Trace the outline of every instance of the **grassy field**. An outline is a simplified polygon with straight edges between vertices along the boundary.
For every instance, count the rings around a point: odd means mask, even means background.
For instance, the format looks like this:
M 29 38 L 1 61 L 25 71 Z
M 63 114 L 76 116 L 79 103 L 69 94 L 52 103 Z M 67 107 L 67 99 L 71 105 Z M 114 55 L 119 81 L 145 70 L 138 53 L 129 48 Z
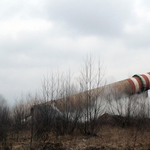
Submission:
M 48 133 L 41 135 L 41 139 L 34 139 L 31 146 L 30 140 L 31 134 L 30 135 L 30 130 L 19 131 L 18 133 L 12 131 L 8 137 L 7 141 L 7 145 L 3 146 L 1 142 L 1 149 L 5 149 L 10 150 L 8 149 L 17 150 L 26 150 L 30 149 L 37 150 L 102 150 L 100 149 L 109 150 L 118 150 L 130 150 L 128 149 L 143 150 L 150 149 L 150 129 L 133 127 L 126 128 L 107 126 L 109 125 L 104 125 L 98 133 L 97 136 L 87 136 L 81 135 L 76 132 L 75 133 L 71 135 L 57 136 L 53 133 Z

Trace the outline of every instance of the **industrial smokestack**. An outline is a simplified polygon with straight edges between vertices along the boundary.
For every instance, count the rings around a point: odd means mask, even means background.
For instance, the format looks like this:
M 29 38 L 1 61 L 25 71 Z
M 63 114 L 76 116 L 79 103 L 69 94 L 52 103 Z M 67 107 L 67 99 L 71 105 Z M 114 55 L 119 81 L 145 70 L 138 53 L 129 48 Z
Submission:
M 102 106 L 101 101 L 104 102 L 108 100 L 112 101 L 115 100 L 120 100 L 123 98 L 133 96 L 136 94 L 136 99 L 141 98 L 139 99 L 144 98 L 148 96 L 148 92 L 147 92 L 150 88 L 150 72 L 145 74 L 139 75 L 134 75 L 133 77 L 107 85 L 86 91 L 76 94 L 66 97 L 61 98 L 59 99 L 41 103 L 36 105 L 32 107 L 31 111 L 32 121 L 32 125 L 34 121 L 34 119 L 39 118 L 39 114 L 40 112 L 43 119 L 44 117 L 43 110 L 47 112 L 50 117 L 53 113 L 56 117 L 61 118 L 63 118 L 63 116 L 66 112 L 75 114 L 74 113 L 74 112 L 78 113 L 82 110 L 84 115 L 84 110 L 87 108 L 92 108 L 96 104 L 96 109 L 98 104 Z M 96 111 L 94 109 L 87 113 L 92 113 L 92 111 Z M 49 111 L 46 110 L 48 109 Z
M 127 94 L 128 95 L 139 94 L 150 89 L 150 72 L 145 74 L 139 75 L 135 75 L 132 77 L 118 82 L 110 84 L 111 85 L 107 85 L 113 87 L 114 89 L 121 93 Z
M 140 98 L 147 97 L 148 95 L 148 89 L 150 89 L 150 72 L 145 74 L 139 75 L 134 75 L 133 77 L 120 81 L 113 83 L 87 91 L 76 94 L 66 97 L 61 98 L 57 100 L 52 100 L 45 103 L 41 103 L 38 105 L 47 104 L 51 105 L 57 108 L 61 111 L 65 108 L 62 107 L 67 103 L 67 104 L 72 110 L 73 111 L 76 107 L 80 106 L 84 106 L 87 98 L 88 99 L 90 96 L 90 100 L 93 102 L 99 98 L 102 99 L 107 100 L 107 98 L 118 99 L 123 98 L 121 97 L 128 96 L 126 97 L 132 96 L 136 94 L 138 94 L 139 99 Z
M 118 98 L 118 99 L 125 95 L 127 96 L 131 96 L 135 94 L 138 94 L 147 98 L 148 94 L 147 90 L 150 89 L 150 72 L 148 72 L 148 73 L 140 75 L 134 75 L 133 77 L 120 81 L 113 83 L 97 88 L 87 91 L 83 92 L 73 95 L 70 96 L 66 98 L 64 98 L 57 100 L 51 101 L 50 104 L 52 104 L 55 106 L 60 108 L 64 102 L 64 99 L 68 99 L 67 103 L 69 104 L 80 105 L 81 105 L 85 102 L 82 102 L 86 99 L 87 95 L 87 92 L 91 97 L 91 94 L 93 98 L 95 94 L 96 95 L 95 98 L 99 96 L 105 99 L 107 99 L 107 96 L 111 95 L 115 98 L 114 99 Z M 93 99 L 94 101 L 94 98 Z
M 139 98 L 141 96 L 147 97 L 148 95 L 148 94 L 147 90 L 150 89 L 150 72 L 145 74 L 139 75 L 134 75 L 133 77 L 123 80 L 113 83 L 106 85 L 105 86 L 104 91 L 106 99 L 107 97 L 107 96 L 111 94 L 111 96 L 115 98 L 115 99 L 118 98 L 118 99 L 122 97 L 123 96 L 132 96 L 136 94 L 139 94 Z M 101 87 L 97 88 L 100 90 L 103 88 Z
M 133 78 L 127 79 L 130 84 L 131 84 L 132 88 L 132 94 L 136 93 L 140 93 L 149 89 L 150 89 L 150 72 L 145 74 L 139 75 L 135 75 L 132 77 Z

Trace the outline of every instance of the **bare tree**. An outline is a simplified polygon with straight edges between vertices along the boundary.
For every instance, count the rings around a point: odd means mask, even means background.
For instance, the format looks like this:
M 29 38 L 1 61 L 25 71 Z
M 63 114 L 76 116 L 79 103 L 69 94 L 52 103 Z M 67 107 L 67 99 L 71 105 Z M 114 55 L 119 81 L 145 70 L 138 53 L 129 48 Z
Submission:
M 78 80 L 78 86 L 75 86 L 75 81 L 72 77 L 70 72 L 70 70 L 68 74 L 52 73 L 48 76 L 44 77 L 42 88 L 42 93 L 41 102 L 38 106 L 34 106 L 39 110 L 34 114 L 40 114 L 36 116 L 43 116 L 41 117 L 35 118 L 35 122 L 37 126 L 35 130 L 44 129 L 49 133 L 53 128 L 56 134 L 61 134 L 71 133 L 75 130 L 80 120 L 80 122 L 84 121 L 84 133 L 86 134 L 90 133 L 91 134 L 95 134 L 99 129 L 99 124 L 98 120 L 99 115 L 103 113 L 104 109 L 104 104 L 101 99 L 103 99 L 101 95 L 102 91 L 102 87 L 100 90 L 99 88 L 102 84 L 103 75 L 101 72 L 101 66 L 99 61 L 96 66 L 93 59 L 91 55 L 86 58 L 84 62 L 84 66 L 82 69 L 81 74 Z M 81 93 L 76 94 L 77 91 Z M 81 89 L 77 90 L 77 87 Z M 42 120 L 40 124 L 40 120 Z M 52 110 L 55 109 L 55 111 Z M 41 106 L 41 111 L 40 109 Z
M 64 75 L 63 73 L 60 74 L 59 72 L 53 73 L 53 72 L 49 75 L 51 76 L 44 77 L 43 83 L 42 86 L 42 93 L 41 100 L 39 104 L 40 105 L 35 106 L 34 111 L 35 109 L 35 125 L 37 134 L 46 132 L 50 132 L 53 128 L 57 134 L 62 134 L 66 133 L 69 128 L 68 127 L 69 122 L 70 118 L 70 106 L 68 102 L 68 98 L 72 93 L 70 92 L 74 91 L 71 89 L 75 88 L 71 85 L 71 80 L 70 71 L 68 75 Z M 60 102 L 59 100 L 61 100 L 61 104 Z M 45 130 L 40 130 L 43 129 Z
M 69 134 L 73 133 L 73 132 L 77 125 L 78 121 L 80 117 L 80 110 L 78 106 L 79 106 L 76 102 L 77 98 L 75 93 L 77 92 L 75 84 L 74 86 L 73 78 L 71 77 L 70 70 L 66 76 L 62 85 L 61 97 L 63 97 L 55 103 L 57 103 L 56 105 L 61 111 L 63 115 L 63 118 L 61 124 L 61 129 L 60 126 L 56 129 L 59 133 L 64 134 Z M 59 130 L 60 128 L 60 132 Z M 57 128 L 57 125 L 56 126 Z
M 82 100 L 84 104 L 82 110 L 82 119 L 84 122 L 84 133 L 87 134 L 96 134 L 96 133 L 100 128 L 100 126 L 97 120 L 100 114 L 104 113 L 104 106 L 102 94 L 103 90 L 103 88 L 98 89 L 101 85 L 102 87 L 102 82 L 104 75 L 102 72 L 102 67 L 100 63 L 100 61 L 99 60 L 96 66 L 95 63 L 95 62 L 91 55 L 87 55 L 86 59 L 84 61 L 83 68 L 82 66 L 81 74 L 78 81 L 79 81 L 79 85 L 81 93 Z
M 135 94 L 130 96 L 128 95 L 123 95 L 123 93 L 120 97 L 120 93 L 118 91 L 114 91 L 112 88 L 113 91 L 108 91 L 109 93 L 106 98 L 106 99 L 108 103 L 108 108 L 109 108 L 108 112 L 113 115 L 114 115 L 117 122 L 123 127 L 130 126 L 136 123 L 135 120 L 136 118 L 136 120 L 141 118 L 148 117 L 149 109 L 147 106 L 149 105 L 148 100 L 146 103 L 146 100 L 145 93 Z M 134 119 L 134 123 L 133 121 Z
M 33 97 L 30 93 L 26 95 L 24 95 L 26 96 L 22 95 L 19 100 L 16 100 L 16 103 L 13 108 L 11 114 L 12 112 L 13 125 L 13 129 L 15 135 L 16 133 L 16 138 L 18 141 L 20 133 L 20 132 L 24 130 L 30 130 L 31 120 L 31 115 L 30 111 L 33 105 L 37 103 L 36 101 L 37 101 L 36 97 Z
M 10 115 L 10 111 L 8 106 L 7 105 L 6 101 L 2 95 L 0 95 L 0 142 L 1 140 L 4 145 L 5 148 L 7 143 L 7 138 L 11 123 Z

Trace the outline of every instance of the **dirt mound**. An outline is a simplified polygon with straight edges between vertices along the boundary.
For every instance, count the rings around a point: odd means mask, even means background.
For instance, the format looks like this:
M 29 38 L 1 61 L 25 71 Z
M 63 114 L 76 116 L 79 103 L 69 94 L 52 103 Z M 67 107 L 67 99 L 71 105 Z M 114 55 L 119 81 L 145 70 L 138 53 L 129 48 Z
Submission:
M 116 124 L 116 122 L 113 115 L 107 114 L 109 113 L 105 113 L 99 117 L 98 120 L 101 124 L 105 124 L 114 125 Z

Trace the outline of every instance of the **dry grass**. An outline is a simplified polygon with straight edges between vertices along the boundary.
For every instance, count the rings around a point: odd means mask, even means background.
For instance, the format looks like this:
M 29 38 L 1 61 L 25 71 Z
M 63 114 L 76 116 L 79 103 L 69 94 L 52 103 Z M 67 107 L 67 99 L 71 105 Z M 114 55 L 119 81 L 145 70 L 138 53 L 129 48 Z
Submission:
M 74 133 L 74 135 L 67 135 L 55 137 L 57 136 L 53 134 L 46 134 L 39 140 L 34 140 L 32 144 L 32 149 L 39 150 L 47 149 L 60 150 L 98 150 L 105 149 L 103 150 L 122 149 L 120 150 L 127 149 L 136 149 L 134 150 L 150 149 L 150 130 L 148 129 L 144 129 L 140 128 L 140 129 L 132 127 L 123 129 L 119 127 L 103 126 L 97 136 L 85 136 Z M 10 134 L 8 140 L 7 149 L 18 150 L 26 150 L 30 149 L 30 131 L 23 131 L 19 133 L 19 137 L 17 140 L 17 135 L 15 134 L 12 135 L 12 133 Z M 5 148 L 1 146 L 0 150 Z

